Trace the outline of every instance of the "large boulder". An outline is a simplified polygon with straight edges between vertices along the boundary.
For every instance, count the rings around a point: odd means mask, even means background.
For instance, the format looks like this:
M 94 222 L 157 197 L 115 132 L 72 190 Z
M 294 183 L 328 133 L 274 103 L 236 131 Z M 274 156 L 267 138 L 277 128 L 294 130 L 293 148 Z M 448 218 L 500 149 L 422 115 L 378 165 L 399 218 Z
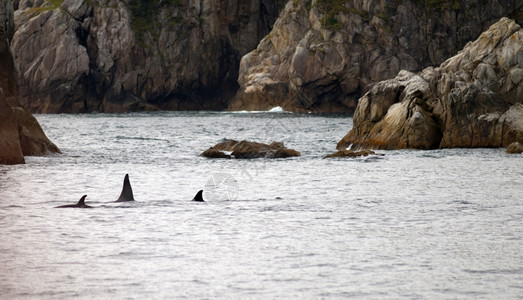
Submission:
M 354 124 L 352 129 L 338 144 L 338 149 L 343 149 L 349 146 L 370 148 L 391 149 L 411 148 L 424 149 L 462 147 L 504 147 L 516 141 L 523 141 L 523 29 L 513 20 L 504 17 L 468 45 L 455 56 L 445 61 L 437 68 L 428 68 L 417 74 L 403 70 L 393 79 L 379 82 L 360 99 L 354 115 Z
M 242 57 L 239 72 L 240 89 L 229 106 L 228 110 L 266 110 L 279 105 L 288 111 L 326 113 L 352 112 L 357 104 L 357 100 L 377 82 L 392 78 L 401 70 L 418 71 L 425 67 L 439 64 L 449 57 L 503 16 L 513 15 L 523 22 L 521 1 L 505 0 L 469 0 L 465 1 L 363 0 L 334 1 L 318 0 L 294 0 L 288 2 L 270 34 L 261 41 L 256 49 Z
M 260 142 L 245 141 L 225 140 L 206 150 L 200 155 L 210 158 L 231 158 L 242 159 L 265 158 L 281 158 L 296 157 L 302 155 L 297 151 L 292 149 L 286 148 L 282 142 L 273 142 L 270 144 L 258 143 Z
M 20 71 L 22 104 L 33 112 L 49 113 L 72 112 L 114 112 L 150 110 L 224 109 L 238 88 L 237 81 L 239 61 L 243 55 L 255 48 L 258 43 L 270 30 L 272 25 L 285 1 L 251 0 L 247 1 L 231 0 L 189 0 L 185 1 L 105 0 L 96 1 L 84 0 L 38 1 L 21 0 L 15 15 L 17 26 L 12 45 L 16 63 Z
M 18 97 L 18 90 L 16 78 L 16 69 L 14 65 L 14 61 L 9 46 L 14 28 L 13 5 L 11 0 L 0 0 L 0 164 L 12 164 L 24 162 L 24 155 L 44 155 L 50 152 L 61 152 L 46 136 L 35 118 L 24 108 L 19 104 Z

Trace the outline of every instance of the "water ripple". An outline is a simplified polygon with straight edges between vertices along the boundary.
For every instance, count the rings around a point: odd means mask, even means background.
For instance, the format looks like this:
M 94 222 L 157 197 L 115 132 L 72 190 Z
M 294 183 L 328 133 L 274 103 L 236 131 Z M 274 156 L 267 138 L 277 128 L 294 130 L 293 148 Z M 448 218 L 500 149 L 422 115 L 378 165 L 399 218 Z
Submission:
M 201 298 L 284 298 L 429 298 L 518 298 L 521 294 L 523 231 L 522 177 L 523 159 L 506 154 L 502 149 L 449 149 L 425 151 L 381 151 L 386 156 L 355 159 L 323 160 L 324 155 L 334 152 L 336 143 L 352 127 L 352 118 L 344 116 L 317 116 L 294 114 L 233 114 L 217 112 L 159 112 L 154 113 L 64 115 L 36 115 L 46 133 L 62 150 L 64 154 L 27 158 L 27 165 L 0 167 L 0 296 L 6 299 Z M 241 161 L 229 160 L 209 160 L 197 155 L 223 138 L 246 139 L 264 142 L 279 141 L 303 153 L 295 159 Z M 197 204 L 189 200 L 216 174 L 228 174 L 238 183 L 235 190 Z M 120 193 L 123 177 L 129 173 L 136 203 L 114 203 Z M 95 209 L 53 209 L 57 205 L 75 203 L 83 194 Z

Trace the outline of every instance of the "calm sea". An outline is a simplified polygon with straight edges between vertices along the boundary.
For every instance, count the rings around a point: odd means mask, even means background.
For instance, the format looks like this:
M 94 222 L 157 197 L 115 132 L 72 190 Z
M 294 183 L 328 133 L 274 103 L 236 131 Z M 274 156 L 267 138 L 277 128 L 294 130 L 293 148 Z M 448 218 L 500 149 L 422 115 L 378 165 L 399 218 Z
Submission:
M 50 139 L 60 147 L 64 154 L 26 158 L 26 165 L 0 166 L 0 299 L 7 299 L 216 299 L 320 299 L 343 298 L 383 299 L 399 298 L 410 299 L 472 298 L 514 299 L 523 297 L 523 155 L 507 155 L 503 149 L 455 149 L 424 151 L 378 151 L 385 156 L 353 159 L 321 159 L 334 151 L 336 144 L 352 127 L 352 117 L 273 113 L 162 112 L 158 113 L 61 115 L 36 115 Z M 198 156 L 201 152 L 225 138 L 265 142 L 280 141 L 303 154 L 297 159 L 211 160 Z M 136 203 L 110 203 L 118 198 L 125 174 L 129 174 Z M 84 193 L 93 209 L 55 209 L 57 205 L 76 203 Z M 205 203 L 189 202 L 199 189 L 204 189 Z

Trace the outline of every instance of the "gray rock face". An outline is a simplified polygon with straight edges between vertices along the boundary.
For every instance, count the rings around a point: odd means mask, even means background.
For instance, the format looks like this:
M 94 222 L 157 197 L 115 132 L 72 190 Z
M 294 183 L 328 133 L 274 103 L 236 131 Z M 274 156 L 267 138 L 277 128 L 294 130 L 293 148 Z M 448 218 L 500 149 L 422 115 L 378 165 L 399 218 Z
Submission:
M 62 107 L 68 107 L 72 111 L 79 111 L 83 105 L 83 96 L 85 92 L 85 88 L 81 86 L 80 81 L 85 79 L 89 72 L 89 60 L 86 49 L 77 42 L 76 33 L 80 25 L 69 15 L 58 9 L 51 9 L 40 12 L 35 9 L 28 9 L 16 12 L 16 21 L 18 25 L 13 41 L 12 47 L 20 72 L 20 94 L 22 102 L 26 107 L 32 109 L 38 107 L 37 111 L 41 112 L 58 111 Z M 57 103 L 56 99 L 63 99 L 65 103 Z
M 284 1 L 253 0 L 249 1 L 189 0 L 185 1 L 103 0 L 98 1 L 78 0 L 65 0 L 59 5 L 54 6 L 43 1 L 21 0 L 16 15 L 16 29 L 12 46 L 16 62 L 20 71 L 22 103 L 32 111 L 45 113 L 98 111 L 113 112 L 166 109 L 178 110 L 193 109 L 225 109 L 227 103 L 237 90 L 237 79 L 239 62 L 242 55 L 255 48 L 260 39 L 268 33 Z
M 360 99 L 354 115 L 354 127 L 338 144 L 338 149 L 344 149 L 348 146 L 388 149 L 411 148 L 424 149 L 462 147 L 505 147 L 514 142 L 523 142 L 523 78 L 521 74 L 523 70 L 523 29 L 513 20 L 502 18 L 481 35 L 476 41 L 467 44 L 463 50 L 436 68 L 429 67 L 417 74 L 403 70 L 393 79 L 379 82 Z
M 432 2 L 426 5 L 424 1 L 381 1 L 377 0 L 355 1 L 296 0 L 289 2 L 269 35 L 262 40 L 256 49 L 243 57 L 240 64 L 239 79 L 240 88 L 228 110 L 266 110 L 278 105 L 290 111 L 337 112 L 349 112 L 355 109 L 358 100 L 374 83 L 394 77 L 400 70 L 417 71 L 425 67 L 441 63 L 503 16 L 514 15 L 523 23 L 522 2 L 511 0 L 477 0 Z
M 16 71 L 12 55 L 9 46 L 13 33 L 14 26 L 13 5 L 11 0 L 0 0 L 0 164 L 15 164 L 24 163 L 24 155 L 43 155 L 49 152 L 61 152 L 45 135 L 36 119 L 21 106 L 18 101 L 18 89 L 16 79 Z

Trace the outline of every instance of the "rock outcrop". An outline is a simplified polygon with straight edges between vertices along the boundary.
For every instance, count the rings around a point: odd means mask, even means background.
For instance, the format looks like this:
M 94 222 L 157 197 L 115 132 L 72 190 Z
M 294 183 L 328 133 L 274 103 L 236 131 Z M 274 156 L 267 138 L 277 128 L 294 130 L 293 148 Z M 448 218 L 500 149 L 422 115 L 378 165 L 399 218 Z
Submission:
M 349 146 L 355 147 L 387 149 L 415 148 L 422 149 L 464 147 L 505 147 L 514 142 L 523 142 L 523 29 L 513 20 L 504 17 L 473 41 L 469 43 L 458 54 L 444 62 L 437 68 L 430 67 L 417 74 L 403 70 L 393 79 L 377 83 L 373 88 L 360 99 L 354 115 L 354 124 L 352 129 L 338 144 L 337 149 L 344 149 Z
M 418 71 L 425 67 L 437 65 L 453 55 L 469 41 L 476 39 L 483 30 L 503 16 L 512 16 L 523 24 L 522 2 L 518 0 L 469 0 L 465 1 L 367 0 L 363 1 L 349 0 L 345 1 L 323 0 L 294 0 L 288 2 L 270 34 L 263 39 L 255 50 L 244 56 L 241 61 L 239 75 L 240 89 L 229 106 L 229 110 L 266 110 L 279 105 L 288 111 L 326 113 L 333 112 L 352 112 L 357 104 L 357 100 L 376 82 L 392 78 L 401 70 Z
M 13 40 L 12 47 L 20 73 L 21 101 L 31 112 L 52 113 L 68 112 L 72 113 L 93 111 L 110 112 L 153 110 L 224 109 L 237 90 L 237 82 L 239 62 L 242 56 L 256 47 L 258 43 L 269 31 L 285 1 L 252 0 L 248 1 L 230 0 L 169 0 L 165 1 L 153 0 L 100 0 L 96 1 L 84 0 L 21 0 L 15 15 L 17 26 Z
M 14 62 L 9 46 L 14 27 L 13 5 L 11 0 L 0 0 L 0 164 L 13 164 L 24 163 L 24 155 L 42 155 L 52 152 L 61 152 L 53 143 L 48 140 L 37 121 L 32 115 L 19 104 L 18 99 L 18 90 Z
M 523 144 L 518 142 L 513 142 L 515 143 L 512 143 L 508 146 L 507 147 L 506 152 L 509 153 L 514 154 L 518 154 L 523 153 Z
M 200 155 L 210 158 L 231 158 L 242 159 L 265 158 L 281 158 L 296 157 L 302 155 L 297 151 L 292 149 L 286 148 L 282 142 L 273 142 L 270 144 L 265 144 L 256 142 L 246 141 L 225 140 L 206 150 Z

